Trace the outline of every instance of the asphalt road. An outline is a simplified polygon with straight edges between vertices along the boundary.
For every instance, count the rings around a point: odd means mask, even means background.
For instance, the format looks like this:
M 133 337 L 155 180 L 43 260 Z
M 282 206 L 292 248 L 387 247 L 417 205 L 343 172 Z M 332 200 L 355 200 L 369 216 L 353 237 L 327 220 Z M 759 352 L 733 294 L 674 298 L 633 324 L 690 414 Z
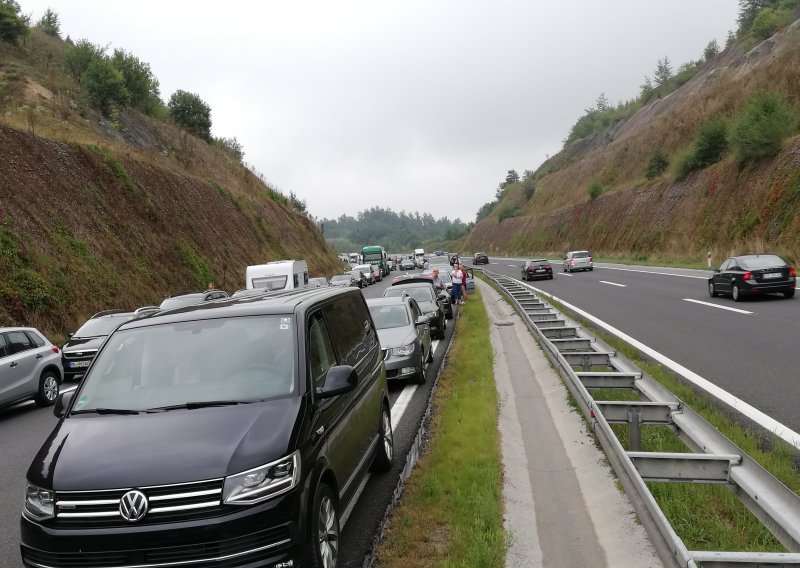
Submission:
M 596 264 L 591 272 L 563 273 L 561 262 L 553 262 L 554 279 L 531 281 L 531 285 L 575 305 L 691 370 L 795 431 L 800 431 L 800 390 L 797 385 L 800 372 L 793 356 L 800 336 L 800 301 L 797 297 L 788 300 L 778 295 L 751 299 L 738 303 L 727 297 L 710 298 L 707 292 L 708 271 L 695 270 Z M 522 262 L 518 260 L 490 258 L 489 270 L 520 279 Z
M 452 337 L 454 320 L 448 320 L 445 340 L 436 341 L 434 360 L 428 367 L 426 384 L 408 384 L 404 381 L 390 383 L 390 401 L 392 405 L 392 421 L 394 426 L 395 462 L 391 472 L 370 476 L 364 485 L 362 494 L 350 513 L 341 535 L 342 543 L 339 566 L 343 568 L 362 566 L 364 556 L 370 549 L 374 535 L 390 500 L 426 407 L 433 381 L 441 365 L 444 352 Z M 19 554 L 19 520 L 25 485 L 25 476 L 29 465 L 38 449 L 57 423 L 51 408 L 39 408 L 30 401 L 0 412 L 0 567 L 22 567 Z M 389 284 L 389 279 L 363 289 L 365 297 L 380 297 Z M 75 386 L 67 383 L 61 390 Z

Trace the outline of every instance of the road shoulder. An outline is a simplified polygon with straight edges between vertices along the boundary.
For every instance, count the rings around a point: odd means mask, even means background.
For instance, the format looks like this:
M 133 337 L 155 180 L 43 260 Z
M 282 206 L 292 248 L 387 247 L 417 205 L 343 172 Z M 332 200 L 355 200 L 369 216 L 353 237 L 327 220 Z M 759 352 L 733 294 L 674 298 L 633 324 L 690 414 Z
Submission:
M 494 368 L 499 400 L 498 426 L 500 430 L 504 472 L 505 528 L 511 539 L 505 567 L 519 567 L 603 565 L 624 568 L 662 567 L 661 563 L 626 496 L 618 490 L 611 470 L 577 412 L 567 404 L 567 390 L 521 319 L 493 288 L 479 281 L 490 322 L 490 339 L 496 355 Z

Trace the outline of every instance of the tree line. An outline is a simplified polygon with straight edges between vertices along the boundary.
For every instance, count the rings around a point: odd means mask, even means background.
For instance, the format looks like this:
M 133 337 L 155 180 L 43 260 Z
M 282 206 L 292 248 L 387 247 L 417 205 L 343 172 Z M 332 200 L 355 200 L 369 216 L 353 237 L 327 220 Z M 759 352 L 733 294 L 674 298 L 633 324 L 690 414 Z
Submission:
M 427 243 L 457 240 L 473 226 L 458 219 L 450 220 L 447 216 L 437 219 L 428 213 L 421 214 L 417 212 L 409 213 L 402 211 L 398 213 L 388 208 L 375 207 L 358 212 L 355 216 L 342 215 L 335 219 L 322 219 L 317 222 L 327 241 L 339 252 L 353 252 L 367 245 L 382 245 L 390 252 L 403 252 L 422 247 Z

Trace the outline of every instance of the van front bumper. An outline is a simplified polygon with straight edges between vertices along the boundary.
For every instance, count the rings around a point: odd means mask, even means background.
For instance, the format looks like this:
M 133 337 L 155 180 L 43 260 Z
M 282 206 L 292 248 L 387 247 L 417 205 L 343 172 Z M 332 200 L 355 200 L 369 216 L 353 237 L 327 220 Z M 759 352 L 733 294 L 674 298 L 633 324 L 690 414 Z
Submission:
M 23 515 L 21 522 L 21 550 L 23 565 L 32 568 L 74 568 L 80 566 L 98 568 L 134 567 L 139 568 L 187 568 L 233 567 L 242 568 L 272 567 L 276 565 L 297 566 L 304 565 L 309 546 L 304 544 L 303 529 L 298 524 L 302 516 L 295 491 L 273 500 L 250 507 L 223 509 L 224 515 L 190 521 L 153 524 L 143 523 L 109 527 L 50 526 L 32 521 Z

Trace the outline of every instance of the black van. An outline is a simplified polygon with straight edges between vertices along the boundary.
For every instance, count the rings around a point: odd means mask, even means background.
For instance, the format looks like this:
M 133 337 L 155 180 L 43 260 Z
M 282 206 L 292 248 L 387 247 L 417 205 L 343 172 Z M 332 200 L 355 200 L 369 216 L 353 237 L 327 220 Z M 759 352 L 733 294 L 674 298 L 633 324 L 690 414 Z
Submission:
M 339 519 L 369 468 L 388 471 L 394 455 L 385 367 L 376 332 L 362 294 L 355 289 L 318 288 L 206 303 L 159 313 L 122 324 L 103 344 L 76 391 L 60 395 L 54 411 L 62 418 L 29 467 L 21 528 L 22 563 L 29 567 L 123 566 L 335 567 L 339 549 Z

